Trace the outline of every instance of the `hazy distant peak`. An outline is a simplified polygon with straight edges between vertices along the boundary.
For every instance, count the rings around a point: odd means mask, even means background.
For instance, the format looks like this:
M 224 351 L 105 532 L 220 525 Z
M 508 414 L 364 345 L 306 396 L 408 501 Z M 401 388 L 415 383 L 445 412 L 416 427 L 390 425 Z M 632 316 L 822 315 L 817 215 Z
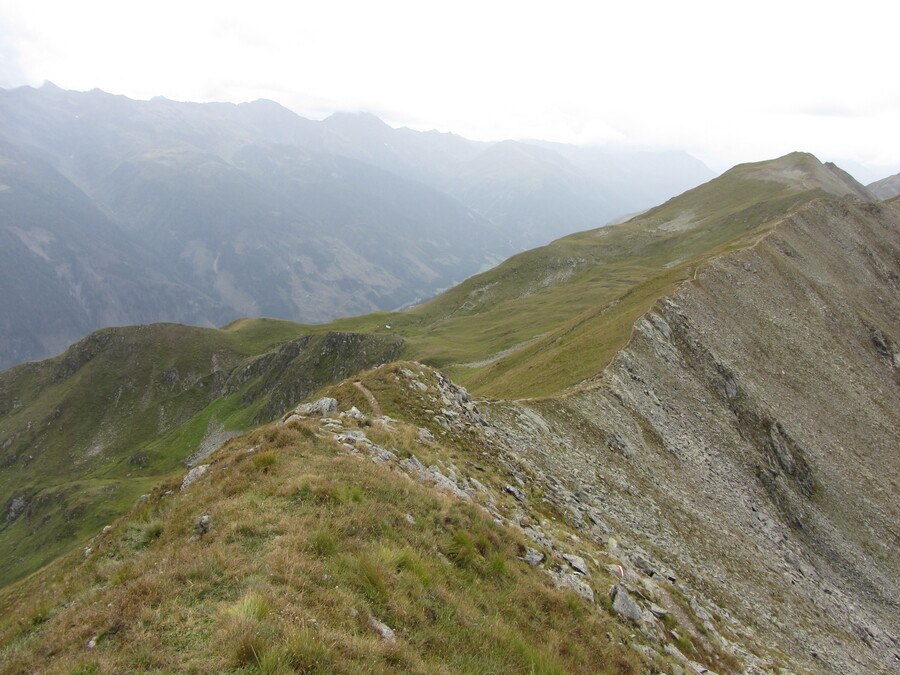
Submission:
M 248 107 L 261 108 L 273 110 L 280 110 L 295 114 L 287 108 L 279 103 L 270 99 L 261 98 L 250 102 L 246 102 L 238 104 L 238 107 Z
M 334 113 L 324 120 L 322 123 L 332 128 L 349 129 L 356 129 L 370 131 L 375 130 L 382 131 L 391 129 L 391 127 L 374 114 L 367 112 L 360 112 L 340 111 Z
M 900 194 L 900 173 L 876 181 L 868 185 L 868 189 L 878 198 L 884 200 L 892 199 Z

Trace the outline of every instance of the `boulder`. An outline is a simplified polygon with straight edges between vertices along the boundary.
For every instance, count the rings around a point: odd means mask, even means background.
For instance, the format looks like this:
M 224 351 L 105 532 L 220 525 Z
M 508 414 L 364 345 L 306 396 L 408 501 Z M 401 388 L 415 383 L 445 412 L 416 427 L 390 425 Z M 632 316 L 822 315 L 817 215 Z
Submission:
M 573 590 L 582 597 L 592 603 L 594 602 L 594 590 L 584 580 L 583 576 L 579 574 L 566 572 L 555 572 L 552 575 L 556 581 L 558 587 L 567 587 Z
M 543 562 L 545 558 L 545 555 L 539 551 L 530 547 L 526 547 L 525 555 L 518 558 L 531 566 L 535 566 Z
M 312 402 L 298 405 L 285 419 L 289 419 L 293 415 L 297 415 L 302 417 L 306 417 L 314 415 L 322 417 L 327 417 L 333 415 L 337 410 L 337 400 L 330 397 L 324 397 Z
M 563 554 L 563 557 L 575 571 L 585 576 L 589 576 L 589 571 L 585 560 L 581 557 L 569 554 Z
M 194 527 L 194 530 L 197 537 L 202 536 L 208 532 L 211 522 L 211 516 L 207 513 L 205 513 L 196 520 Z
M 374 630 L 387 642 L 392 643 L 396 642 L 396 636 L 393 630 L 388 626 L 374 617 L 375 616 L 369 616 L 369 623 Z
M 615 584 L 612 588 L 611 593 L 613 600 L 613 610 L 620 616 L 636 623 L 641 623 L 643 616 L 643 612 L 625 588 L 620 584 Z
M 517 501 L 522 502 L 526 501 L 527 497 L 525 493 L 521 490 L 511 485 L 507 484 L 504 488 L 506 492 L 512 495 Z

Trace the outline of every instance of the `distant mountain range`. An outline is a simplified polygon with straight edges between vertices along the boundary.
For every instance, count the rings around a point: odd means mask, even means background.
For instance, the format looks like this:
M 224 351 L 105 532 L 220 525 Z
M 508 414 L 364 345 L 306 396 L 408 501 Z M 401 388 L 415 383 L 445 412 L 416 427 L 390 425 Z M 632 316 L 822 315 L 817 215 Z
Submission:
M 340 113 L 320 122 L 304 119 L 274 102 L 195 104 L 165 100 L 136 101 L 95 90 L 87 93 L 63 91 L 49 83 L 38 89 L 25 87 L 0 93 L 0 367 L 57 353 L 84 334 L 103 326 L 164 321 L 215 327 L 239 317 L 265 316 L 310 322 L 415 304 L 519 251 L 647 207 L 712 177 L 709 168 L 685 153 L 593 149 L 537 142 L 477 143 L 452 134 L 393 129 L 372 115 Z

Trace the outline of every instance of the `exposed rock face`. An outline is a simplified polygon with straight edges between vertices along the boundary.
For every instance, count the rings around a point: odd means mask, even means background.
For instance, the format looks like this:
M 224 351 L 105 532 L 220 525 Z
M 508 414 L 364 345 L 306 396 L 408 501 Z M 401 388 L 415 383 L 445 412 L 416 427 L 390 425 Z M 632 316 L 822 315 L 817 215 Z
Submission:
M 611 527 L 627 551 L 641 547 L 639 574 L 664 567 L 702 599 L 734 634 L 778 644 L 796 663 L 815 672 L 887 672 L 896 665 L 900 595 L 897 550 L 900 401 L 900 206 L 847 200 L 817 200 L 787 218 L 754 246 L 715 259 L 639 321 L 629 344 L 596 381 L 563 399 L 479 405 L 491 424 L 487 432 L 494 443 L 529 475 L 537 475 L 544 491 L 590 536 L 600 540 Z

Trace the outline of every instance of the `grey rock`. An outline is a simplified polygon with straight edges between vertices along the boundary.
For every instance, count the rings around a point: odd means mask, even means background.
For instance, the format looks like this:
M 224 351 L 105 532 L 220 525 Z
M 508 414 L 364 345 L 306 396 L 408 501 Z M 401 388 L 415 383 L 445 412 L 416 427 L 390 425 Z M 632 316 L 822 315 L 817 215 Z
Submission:
M 494 504 L 494 497 L 490 490 L 483 484 L 475 478 L 469 477 L 468 480 L 471 485 L 477 490 L 485 495 L 489 504 Z
M 569 554 L 563 554 L 563 557 L 575 571 L 585 576 L 590 576 L 586 561 L 582 558 L 578 556 Z
M 405 514 L 405 519 L 409 524 L 414 525 L 416 524 L 416 519 L 410 514 Z
M 582 597 L 592 603 L 594 602 L 594 592 L 590 585 L 585 582 L 583 576 L 575 573 L 555 571 L 551 574 L 559 587 L 569 588 L 573 590 Z
M 435 439 L 432 433 L 428 429 L 424 428 L 418 428 L 418 440 L 424 443 L 433 443 Z
M 611 593 L 613 600 L 613 610 L 622 617 L 637 623 L 641 623 L 643 616 L 643 612 L 625 588 L 620 584 L 615 584 L 612 589 Z
M 211 465 L 205 464 L 193 467 L 185 476 L 181 485 L 180 490 L 184 490 L 206 472 Z
M 430 475 L 426 479 L 432 482 L 439 488 L 451 492 L 456 496 L 465 499 L 471 499 L 470 495 L 459 487 L 452 479 L 444 475 L 435 467 L 431 467 L 429 470 Z
M 7 521 L 14 522 L 28 506 L 28 502 L 19 497 L 13 497 L 9 502 L 7 508 Z
M 385 624 L 374 617 L 370 615 L 369 620 L 370 626 L 387 642 L 392 643 L 396 643 L 396 636 L 394 631 Z
M 205 513 L 196 520 L 194 527 L 195 534 L 200 537 L 206 534 L 209 530 L 211 523 L 211 516 L 207 513 Z
M 504 486 L 504 490 L 513 496 L 517 501 L 521 502 L 525 502 L 527 498 L 526 494 L 521 490 L 511 485 L 507 484 Z
M 639 554 L 635 554 L 630 557 L 631 562 L 637 570 L 646 576 L 651 577 L 657 574 L 657 570 L 646 558 Z
M 386 464 L 397 460 L 398 458 L 396 454 L 380 446 L 371 443 L 368 447 L 371 454 L 372 461 L 379 464 Z
M 622 580 L 626 578 L 627 574 L 628 574 L 624 567 L 625 566 L 609 564 L 606 567 L 610 574 L 618 580 Z
M 689 603 L 691 609 L 694 613 L 696 617 L 704 623 L 711 622 L 712 616 L 702 607 L 698 603 L 695 598 L 691 598 Z
M 337 410 L 337 400 L 330 397 L 324 397 L 312 402 L 298 405 L 290 415 L 286 416 L 285 420 L 289 420 L 292 415 L 297 415 L 302 417 L 306 417 L 314 415 L 322 417 L 327 417 L 333 415 Z
M 525 555 L 519 558 L 531 566 L 536 566 L 542 563 L 545 559 L 545 555 L 539 551 L 530 547 L 526 547 Z
M 348 443 L 352 445 L 359 444 L 369 444 L 371 443 L 364 432 L 359 430 L 352 430 L 348 431 L 345 431 L 339 434 L 335 437 L 339 442 Z
M 400 466 L 407 470 L 421 475 L 428 470 L 425 467 L 418 459 L 415 455 L 411 455 L 410 457 L 401 461 Z
M 552 551 L 554 548 L 554 544 L 551 538 L 546 535 L 540 528 L 532 526 L 522 527 L 523 533 L 545 549 Z

